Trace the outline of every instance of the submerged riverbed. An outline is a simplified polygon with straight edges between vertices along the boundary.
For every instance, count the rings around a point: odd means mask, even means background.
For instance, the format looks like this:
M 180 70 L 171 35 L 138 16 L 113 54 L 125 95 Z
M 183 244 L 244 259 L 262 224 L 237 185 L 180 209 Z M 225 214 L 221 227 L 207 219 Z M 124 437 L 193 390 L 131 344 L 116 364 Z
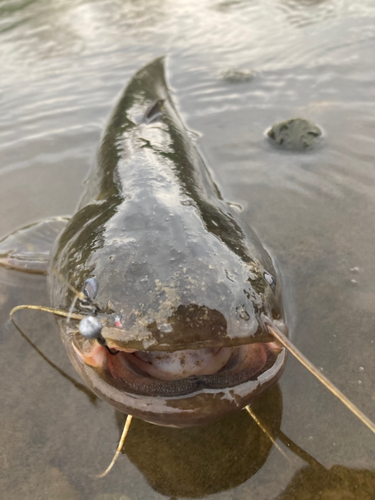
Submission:
M 370 0 L 355 4 L 344 0 L 188 1 L 149 0 L 105 1 L 27 1 L 0 1 L 0 238 L 17 228 L 48 217 L 74 213 L 109 113 L 132 74 L 155 57 L 167 55 L 168 76 L 176 104 L 188 124 L 224 197 L 235 205 L 271 253 L 283 283 L 284 301 L 293 342 L 374 421 L 375 417 L 375 337 L 374 187 L 375 175 L 375 7 Z M 216 500 L 371 499 L 375 490 L 375 437 L 292 358 L 279 384 L 253 407 L 275 435 L 281 431 L 302 450 L 278 442 L 278 450 L 245 412 L 206 428 L 181 430 L 160 428 L 135 420 L 122 456 L 109 476 L 100 480 L 93 477 L 104 470 L 113 456 L 124 418 L 105 403 L 89 395 L 46 362 L 7 321 L 10 309 L 19 304 L 49 304 L 44 278 L 0 269 L 1 341 L 1 419 L 2 467 L 0 488 L 5 498 L 124 500 L 201 497 L 209 495 Z M 60 341 L 54 318 L 29 310 L 18 315 L 18 323 L 37 346 L 59 368 L 78 381 Z M 313 121 L 324 133 L 317 147 L 301 152 L 285 151 L 272 143 L 266 133 L 274 124 L 297 116 Z

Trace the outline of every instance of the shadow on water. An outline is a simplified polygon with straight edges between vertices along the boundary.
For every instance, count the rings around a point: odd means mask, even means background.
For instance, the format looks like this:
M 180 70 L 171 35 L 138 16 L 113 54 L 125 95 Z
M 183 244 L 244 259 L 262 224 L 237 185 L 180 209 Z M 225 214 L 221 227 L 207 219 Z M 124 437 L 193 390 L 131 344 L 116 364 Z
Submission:
M 245 411 L 240 411 L 235 415 L 210 425 L 196 428 L 178 429 L 156 426 L 140 420 L 134 420 L 123 451 L 144 476 L 151 487 L 157 492 L 173 498 L 187 497 L 198 498 L 232 489 L 246 482 L 260 470 L 268 459 L 273 446 L 271 440 Z M 308 464 L 295 474 L 281 495 L 277 496 L 277 500 L 356 500 L 372 500 L 375 489 L 375 471 L 354 469 L 334 464 L 329 470 L 287 437 L 280 429 L 282 414 L 282 395 L 278 384 L 252 405 L 253 411 L 272 436 L 279 439 L 288 451 L 286 457 L 282 459 L 285 466 L 278 469 L 280 480 L 285 473 L 295 467 L 295 463 L 298 458 Z M 120 435 L 124 424 L 125 416 L 119 412 L 115 412 Z
M 232 416 L 212 424 L 200 427 L 180 429 L 156 426 L 137 419 L 133 422 L 123 451 L 131 461 L 144 475 L 151 487 L 165 496 L 198 498 L 230 489 L 242 484 L 251 477 L 263 466 L 272 448 L 272 442 L 249 415 L 244 411 L 240 411 Z M 254 403 L 252 407 L 256 415 L 273 435 L 277 434 L 281 422 L 282 412 L 282 397 L 279 385 L 275 387 Z M 120 434 L 124 423 L 124 415 L 116 411 L 116 415 Z
M 323 467 L 316 467 L 310 466 L 302 468 L 293 478 L 283 493 L 276 500 L 314 500 L 318 499 L 323 500 L 371 500 L 374 498 L 375 486 L 375 472 L 367 470 L 355 470 L 338 465 L 334 465 L 329 471 Z

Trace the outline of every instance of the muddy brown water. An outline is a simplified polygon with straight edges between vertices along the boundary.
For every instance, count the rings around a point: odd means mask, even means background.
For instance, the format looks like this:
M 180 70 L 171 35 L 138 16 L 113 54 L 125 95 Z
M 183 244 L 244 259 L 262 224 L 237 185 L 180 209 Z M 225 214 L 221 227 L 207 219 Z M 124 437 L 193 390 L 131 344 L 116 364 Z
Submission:
M 74 212 L 109 112 L 132 73 L 155 57 L 167 54 L 169 78 L 177 105 L 192 130 L 199 132 L 198 144 L 224 196 L 242 207 L 242 216 L 249 221 L 274 258 L 283 282 L 285 304 L 293 339 L 300 349 L 374 421 L 375 417 L 375 234 L 374 227 L 375 205 L 375 7 L 371 0 L 355 3 L 343 0 L 189 1 L 155 0 L 113 1 L 53 0 L 41 1 L 2 0 L 0 8 L 0 236 L 36 220 Z M 375 497 L 375 437 L 292 358 L 278 386 L 255 404 L 258 412 L 275 433 L 280 430 L 321 465 L 308 464 L 279 442 L 288 459 L 264 437 L 245 411 L 209 428 L 178 431 L 135 422 L 129 436 L 128 448 L 108 477 L 99 481 L 92 476 L 106 468 L 114 451 L 124 417 L 101 401 L 91 398 L 45 362 L 7 321 L 10 308 L 21 303 L 48 304 L 44 278 L 0 270 L 1 344 L 1 498 L 125 500 L 200 497 L 208 495 L 216 500 L 243 499 L 370 499 Z M 311 120 L 324 131 L 323 143 L 308 153 L 290 153 L 274 147 L 266 137 L 266 130 L 279 121 L 298 116 Z M 60 342 L 54 320 L 40 313 L 22 312 L 18 321 L 36 345 L 67 374 L 77 379 Z M 244 78 L 222 78 L 228 70 L 244 71 Z

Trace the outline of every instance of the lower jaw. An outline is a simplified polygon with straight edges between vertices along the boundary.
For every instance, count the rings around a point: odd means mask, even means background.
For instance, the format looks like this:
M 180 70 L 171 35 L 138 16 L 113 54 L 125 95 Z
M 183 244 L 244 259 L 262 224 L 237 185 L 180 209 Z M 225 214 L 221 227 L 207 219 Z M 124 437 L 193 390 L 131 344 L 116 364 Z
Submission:
M 176 380 L 159 380 L 153 377 L 145 377 L 138 374 L 132 374 L 124 372 L 122 377 L 114 379 L 109 369 L 102 371 L 85 364 L 77 354 L 77 350 L 71 347 L 68 351 L 76 368 L 90 388 L 100 397 L 105 400 L 118 410 L 158 425 L 178 427 L 188 427 L 202 425 L 221 419 L 253 402 L 257 398 L 276 383 L 282 374 L 286 363 L 286 354 L 284 349 L 276 353 L 270 353 L 264 366 L 255 373 L 244 370 L 234 373 L 222 371 L 216 374 L 208 375 L 194 376 Z

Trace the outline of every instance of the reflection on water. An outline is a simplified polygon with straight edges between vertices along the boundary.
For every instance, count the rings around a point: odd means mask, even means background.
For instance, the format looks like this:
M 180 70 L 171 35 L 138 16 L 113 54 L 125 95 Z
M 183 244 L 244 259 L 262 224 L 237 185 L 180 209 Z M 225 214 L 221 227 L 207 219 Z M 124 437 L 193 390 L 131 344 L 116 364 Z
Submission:
M 295 475 L 285 491 L 277 500 L 314 500 L 318 498 L 324 500 L 370 500 L 373 498 L 375 489 L 375 472 L 366 470 L 355 470 L 336 465 L 329 470 L 321 468 L 304 467 Z
M 174 429 L 155 426 L 138 420 L 133 424 L 126 443 L 125 452 L 128 457 L 144 475 L 150 485 L 157 491 L 167 496 L 197 498 L 233 488 L 240 485 L 254 475 L 265 462 L 271 450 L 272 444 L 271 440 L 249 416 L 247 412 L 243 411 L 209 426 L 187 429 Z M 281 420 L 282 403 L 280 390 L 277 386 L 253 405 L 253 410 L 272 435 L 277 433 Z M 124 422 L 124 416 L 119 414 L 119 433 L 121 433 Z
M 294 341 L 374 421 L 374 364 L 375 234 L 372 230 L 375 210 L 374 183 L 375 127 L 374 2 L 269 0 L 261 1 L 136 0 L 131 1 L 41 0 L 30 1 L 2 0 L 0 4 L 0 236 L 37 220 L 74 212 L 109 112 L 130 76 L 139 68 L 159 55 L 168 54 L 168 73 L 177 104 L 191 128 L 201 133 L 198 143 L 225 198 L 244 207 L 241 214 L 257 232 L 274 257 L 283 282 L 285 303 Z M 113 454 L 118 434 L 117 418 L 105 403 L 92 401 L 43 360 L 6 320 L 11 307 L 23 303 L 48 303 L 43 279 L 4 271 L 0 273 L 2 405 L 2 462 L 5 472 L 0 487 L 6 498 L 112 499 L 161 499 L 165 494 L 202 495 L 202 481 L 209 474 L 213 499 L 312 499 L 320 495 L 326 499 L 369 498 L 374 488 L 374 437 L 291 359 L 280 382 L 283 401 L 281 431 L 316 461 L 306 466 L 306 459 L 282 445 L 288 460 L 262 437 L 251 437 L 244 414 L 238 414 L 238 427 L 243 430 L 243 443 L 235 433 L 226 444 L 224 431 L 216 431 L 221 444 L 195 463 L 197 440 L 209 447 L 209 438 L 199 429 L 187 434 L 155 428 L 136 422 L 125 453 L 108 478 L 98 482 L 91 477 L 105 467 Z M 298 116 L 315 122 L 324 133 L 324 146 L 306 154 L 280 151 L 268 143 L 265 133 L 273 124 Z M 35 344 L 62 370 L 75 377 L 60 341 L 54 321 L 41 313 L 20 313 L 19 322 Z M 226 71 L 251 72 L 253 77 L 236 83 L 221 77 Z M 281 411 L 267 408 L 263 418 L 271 423 L 281 418 Z M 157 468 L 145 453 L 148 439 Z M 235 440 L 241 441 L 236 456 Z

